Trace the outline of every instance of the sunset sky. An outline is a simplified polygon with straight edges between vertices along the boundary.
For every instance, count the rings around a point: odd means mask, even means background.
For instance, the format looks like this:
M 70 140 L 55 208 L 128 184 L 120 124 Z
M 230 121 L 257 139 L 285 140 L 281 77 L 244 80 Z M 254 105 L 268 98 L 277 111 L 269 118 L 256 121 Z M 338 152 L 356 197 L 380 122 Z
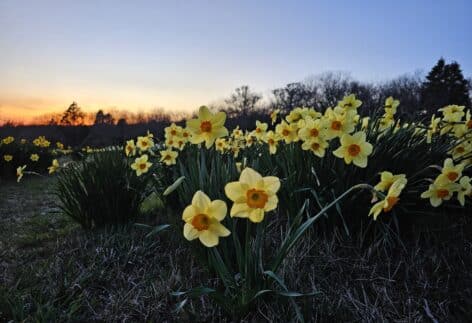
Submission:
M 467 77 L 472 76 L 472 55 L 471 26 L 472 1 L 215 1 L 38 1 L 0 0 L 0 120 L 14 119 L 29 120 L 35 115 L 64 110 L 73 100 L 89 112 L 112 107 L 134 111 L 163 107 L 170 110 L 190 110 L 228 96 L 234 88 L 246 83 L 261 93 L 269 93 L 270 89 L 330 70 L 350 72 L 353 77 L 365 81 L 380 81 L 420 69 L 427 72 L 441 56 L 458 61 Z

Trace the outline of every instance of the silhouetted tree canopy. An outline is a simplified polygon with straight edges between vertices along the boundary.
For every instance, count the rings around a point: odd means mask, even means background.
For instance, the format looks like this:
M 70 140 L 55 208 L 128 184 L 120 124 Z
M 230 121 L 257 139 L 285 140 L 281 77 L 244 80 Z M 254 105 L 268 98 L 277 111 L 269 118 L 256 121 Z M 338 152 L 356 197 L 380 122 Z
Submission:
M 235 89 L 235 90 L 231 95 L 229 99 L 225 100 L 227 106 L 226 111 L 230 116 L 239 115 L 245 117 L 255 110 L 256 104 L 260 101 L 262 97 L 258 94 L 252 91 L 247 84 Z
M 99 110 L 96 115 L 94 123 L 96 125 L 113 125 L 114 123 L 114 119 L 110 113 L 106 113 L 106 114 L 101 110 Z
M 430 115 L 437 112 L 438 109 L 451 104 L 463 105 L 469 108 L 471 107 L 471 100 L 469 94 L 470 85 L 463 75 L 460 66 L 457 62 L 453 62 L 447 65 L 443 58 L 440 58 L 436 64 L 429 73 L 422 85 L 421 96 L 421 103 L 427 114 Z
M 83 125 L 84 121 L 85 114 L 81 111 L 80 107 L 78 106 L 76 102 L 73 102 L 63 114 L 62 118 L 60 123 L 63 125 L 75 126 L 76 125 Z

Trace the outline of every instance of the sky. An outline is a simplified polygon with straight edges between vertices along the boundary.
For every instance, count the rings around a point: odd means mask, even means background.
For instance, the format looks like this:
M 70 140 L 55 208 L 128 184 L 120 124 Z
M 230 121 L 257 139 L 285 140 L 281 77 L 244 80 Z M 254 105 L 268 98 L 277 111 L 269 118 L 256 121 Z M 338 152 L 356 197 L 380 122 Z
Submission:
M 191 111 L 200 106 L 229 96 L 233 89 L 244 84 L 263 94 L 277 87 L 328 71 L 343 71 L 362 81 L 377 82 L 419 70 L 427 72 L 442 55 L 447 61 L 459 61 L 465 76 L 472 76 L 472 49 L 470 17 L 472 12 L 472 1 L 402 1 L 315 1 L 256 1 L 235 0 L 181 1 L 99 1 L 0 0 L 0 119 L 27 120 L 38 114 L 62 111 L 74 100 L 87 111 L 111 108 L 143 111 L 162 106 L 170 111 Z

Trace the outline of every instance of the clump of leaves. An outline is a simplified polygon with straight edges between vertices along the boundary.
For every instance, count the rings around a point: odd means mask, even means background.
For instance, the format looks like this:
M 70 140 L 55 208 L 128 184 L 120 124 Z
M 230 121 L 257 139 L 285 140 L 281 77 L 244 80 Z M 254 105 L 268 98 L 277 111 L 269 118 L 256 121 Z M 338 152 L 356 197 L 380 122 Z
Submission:
M 118 149 L 111 149 L 106 151 L 98 152 L 79 162 L 72 163 L 59 174 L 55 193 L 59 200 L 59 206 L 63 213 L 75 220 L 85 229 L 89 229 L 118 224 L 125 224 L 134 220 L 140 213 L 140 206 L 146 196 L 145 192 L 152 177 L 150 173 L 138 177 L 130 166 L 130 161 L 125 158 L 122 151 Z

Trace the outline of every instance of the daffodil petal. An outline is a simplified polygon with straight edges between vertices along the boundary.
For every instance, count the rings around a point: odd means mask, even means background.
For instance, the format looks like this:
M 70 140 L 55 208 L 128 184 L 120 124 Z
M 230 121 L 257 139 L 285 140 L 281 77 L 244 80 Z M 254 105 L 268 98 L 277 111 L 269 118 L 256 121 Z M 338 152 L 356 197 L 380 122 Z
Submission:
M 227 213 L 227 207 L 225 202 L 221 200 L 215 200 L 211 202 L 209 207 L 207 213 L 209 216 L 214 218 L 219 221 L 223 220 L 225 217 Z
M 190 241 L 195 239 L 199 236 L 200 232 L 196 229 L 189 223 L 185 223 L 184 228 L 184 237 L 188 240 Z

